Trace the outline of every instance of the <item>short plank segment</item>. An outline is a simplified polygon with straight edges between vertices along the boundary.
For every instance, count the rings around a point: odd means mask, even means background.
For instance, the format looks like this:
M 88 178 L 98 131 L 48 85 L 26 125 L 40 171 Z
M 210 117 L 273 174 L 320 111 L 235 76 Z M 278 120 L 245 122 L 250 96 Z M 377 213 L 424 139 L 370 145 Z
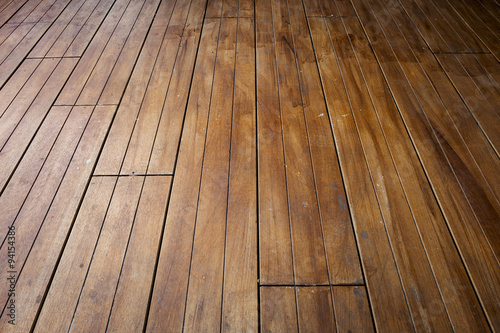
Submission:
M 93 252 L 111 200 L 117 179 L 116 177 L 94 177 L 90 183 L 72 229 L 51 283 L 42 306 L 38 319 L 34 328 L 34 332 L 51 332 L 55 330 L 68 332 L 71 321 L 86 274 L 91 261 Z M 56 312 L 51 311 L 55 307 L 60 309 Z
M 222 322 L 221 330 L 233 332 L 243 329 L 249 332 L 258 332 L 258 306 L 257 211 L 256 137 L 255 73 L 254 34 L 254 20 L 247 18 L 238 18 L 238 33 L 235 71 L 234 98 L 230 160 L 230 164 L 226 243 L 223 293 Z
M 174 171 L 181 134 L 183 120 L 185 116 L 186 108 L 188 101 L 189 93 L 200 37 L 206 0 L 196 0 L 192 2 L 186 26 L 182 36 L 172 75 L 165 100 L 163 104 L 163 109 L 155 132 L 154 145 L 144 145 L 142 156 L 149 160 L 149 165 L 147 170 L 148 174 L 172 174 Z M 139 163 L 134 163 L 136 167 L 140 165 Z M 145 162 L 139 160 L 140 164 Z
M 150 288 L 153 278 L 162 228 L 169 196 L 171 177 L 146 177 L 129 242 L 113 304 L 107 327 L 108 332 L 140 331 L 144 328 L 150 293 Z
M 346 191 L 354 226 L 368 290 L 372 303 L 373 314 L 376 328 L 383 331 L 413 331 L 413 326 L 391 248 L 366 163 L 363 152 L 363 148 L 359 139 L 346 94 L 332 44 L 325 23 L 318 19 L 316 27 L 311 30 L 321 78 L 338 150 L 340 164 L 343 174 Z
M 352 224 L 349 214 L 344 186 L 338 164 L 338 158 L 322 90 L 321 81 L 319 75 L 306 17 L 303 13 L 300 1 L 289 1 L 292 31 L 299 76 L 302 100 L 314 173 L 314 177 L 321 221 L 323 241 L 325 246 L 329 272 L 330 284 L 362 284 L 363 280 Z M 322 243 L 321 239 L 315 241 Z
M 227 211 L 229 171 L 229 162 L 231 143 L 231 128 L 233 100 L 236 44 L 238 20 L 233 18 L 222 18 L 213 87 L 204 157 L 194 240 L 184 323 L 184 331 L 197 332 L 204 329 L 209 330 L 220 330 L 221 322 L 222 294 Z
M 146 329 L 146 332 L 181 331 L 183 327 L 185 305 L 188 284 L 194 229 L 198 204 L 199 190 L 204 151 L 216 53 L 219 33 L 220 19 L 205 19 L 200 44 L 197 64 L 194 70 L 193 83 L 187 110 L 180 150 L 175 173 L 159 258 Z
M 114 113 L 114 107 L 97 107 L 86 127 L 82 137 L 73 137 L 73 146 L 67 145 L 58 150 L 54 150 L 52 162 L 47 161 L 22 209 L 17 216 L 15 224 L 19 241 L 16 245 L 17 264 L 19 268 L 18 279 L 16 287 L 20 291 L 15 300 L 23 304 L 23 311 L 18 314 L 15 329 L 27 332 L 32 326 L 61 251 L 86 188 L 98 154 Z M 1 331 L 14 328 L 5 321 L 0 321 Z M 7 248 L 3 245 L 1 253 Z
M 497 130 L 500 128 L 500 119 L 497 113 L 500 109 L 495 110 L 491 104 L 486 100 L 479 89 L 463 67 L 468 65 L 463 63 L 454 55 L 436 55 L 437 58 L 460 95 L 465 102 L 468 108 L 473 114 L 475 119 L 499 156 L 500 152 L 500 131 Z
M 337 332 L 374 332 L 373 321 L 371 316 L 367 293 L 364 286 L 334 286 L 332 288 L 333 300 L 336 324 Z
M 365 38 L 364 33 L 357 19 L 344 19 L 343 22 L 348 33 L 357 60 L 371 98 L 400 179 L 426 251 L 451 322 L 455 330 L 474 331 L 482 331 L 487 329 L 487 323 L 481 310 L 480 305 L 456 247 L 450 245 L 453 241 L 439 207 L 411 141 L 402 122 L 374 55 Z M 460 298 L 462 302 L 455 302 Z
M 133 224 L 145 177 L 120 177 L 117 182 L 115 192 L 112 199 L 96 245 L 94 251 L 81 292 L 75 312 L 71 321 L 71 326 L 69 332 L 86 332 L 90 331 L 99 332 L 105 331 L 120 274 L 123 261 L 126 251 L 129 237 Z M 77 291 L 78 286 L 74 286 Z
M 145 174 L 147 171 L 151 153 L 161 116 L 170 117 L 170 112 L 162 114 L 162 110 L 165 110 L 165 101 L 167 93 L 171 84 L 177 82 L 172 82 L 174 66 L 177 59 L 182 63 L 179 52 L 183 46 L 182 41 L 184 32 L 192 22 L 187 22 L 187 18 L 190 11 L 191 1 L 184 1 L 178 3 L 175 8 L 154 68 L 140 109 L 129 141 L 120 172 L 122 174 Z M 177 134 L 181 129 L 183 110 L 181 108 L 176 120 L 177 126 Z M 203 1 L 196 3 L 199 9 L 202 5 Z M 169 150 L 177 149 L 177 144 Z M 195 15 L 196 20 L 202 18 L 199 16 Z M 190 78 L 188 74 L 186 79 Z
M 305 121 L 295 60 L 294 43 L 290 28 L 290 19 L 286 1 L 273 2 L 274 33 L 276 42 L 276 50 L 279 94 L 285 156 L 288 196 L 295 277 L 295 283 L 309 285 L 329 283 L 324 244 L 315 188 L 314 175 Z
M 296 287 L 298 320 L 299 331 L 306 332 L 336 332 L 333 310 L 332 296 L 330 287 Z
M 260 287 L 261 331 L 266 332 L 298 332 L 298 325 L 295 294 L 294 287 Z
M 354 4 L 370 40 L 379 63 L 396 102 L 407 129 L 415 144 L 415 148 L 422 162 L 445 217 L 479 297 L 480 301 L 492 324 L 491 320 L 498 311 L 498 302 L 500 274 L 497 261 L 473 213 L 451 168 L 446 161 L 444 153 L 440 148 L 440 142 L 444 143 L 444 140 L 438 140 L 434 131 L 429 125 L 412 91 L 408 91 L 409 87 L 401 67 L 393 66 L 397 61 L 386 39 L 380 37 L 380 29 L 377 25 L 364 23 L 371 20 L 372 14 L 363 2 L 356 0 Z
M 283 153 L 282 129 L 278 90 L 275 48 L 273 40 L 273 22 L 271 2 L 267 0 L 256 0 L 256 65 L 258 69 L 257 76 L 257 105 L 258 183 L 259 227 L 259 250 L 260 284 L 294 284 L 294 279 L 292 261 L 291 242 L 286 182 L 285 165 Z
M 119 174 L 132 135 L 139 119 L 144 123 L 144 116 L 138 117 L 142 107 L 152 109 L 153 116 L 159 113 L 164 100 L 164 94 L 169 85 L 163 81 L 162 85 L 152 80 L 154 76 L 157 81 L 163 75 L 169 78 L 179 44 L 182 28 L 170 24 L 171 20 L 177 21 L 183 15 L 187 15 L 189 7 L 180 5 L 174 7 L 173 3 L 163 1 L 149 34 L 121 101 L 120 106 L 102 153 L 95 174 L 104 175 Z M 100 104 L 119 100 L 119 96 L 109 85 L 99 100 Z M 157 67 L 156 63 L 161 63 L 163 59 L 165 68 Z M 183 22 L 181 18 L 182 26 L 185 22 L 185 16 Z M 154 105 L 148 105 L 154 101 Z M 163 76 L 161 80 L 166 80 Z

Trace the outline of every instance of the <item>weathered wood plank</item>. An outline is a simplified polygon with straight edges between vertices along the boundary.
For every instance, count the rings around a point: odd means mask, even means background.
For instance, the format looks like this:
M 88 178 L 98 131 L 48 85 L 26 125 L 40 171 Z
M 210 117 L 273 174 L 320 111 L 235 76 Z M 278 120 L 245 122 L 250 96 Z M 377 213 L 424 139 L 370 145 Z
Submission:
M 337 332 L 374 332 L 373 322 L 370 311 L 368 299 L 365 288 L 361 286 L 336 286 L 332 288 L 333 300 Z
M 293 287 L 261 287 L 260 290 L 261 330 L 265 332 L 298 332 L 298 327 L 295 292 Z
M 296 287 L 298 322 L 299 330 L 303 332 L 336 332 L 333 308 L 332 296 L 330 287 Z

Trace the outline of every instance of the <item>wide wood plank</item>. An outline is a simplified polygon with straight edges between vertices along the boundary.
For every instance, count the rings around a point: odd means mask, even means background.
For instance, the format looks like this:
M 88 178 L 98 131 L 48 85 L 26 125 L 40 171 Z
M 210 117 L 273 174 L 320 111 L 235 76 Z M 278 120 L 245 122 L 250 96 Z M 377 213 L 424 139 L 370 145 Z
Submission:
M 330 287 L 296 287 L 297 301 L 298 325 L 301 332 L 336 332 L 333 308 L 332 296 Z
M 234 95 L 229 175 L 229 186 L 227 216 L 225 259 L 222 311 L 222 322 L 221 331 L 237 331 L 242 328 L 250 332 L 258 332 L 258 290 L 257 219 L 256 121 L 255 86 L 254 21 L 253 19 L 239 18 L 238 23 L 238 31 L 236 52 Z
M 200 40 L 199 59 L 195 68 L 191 93 L 187 109 L 182 141 L 172 188 L 171 196 L 158 263 L 146 329 L 147 333 L 168 330 L 181 331 L 183 327 L 185 305 L 187 292 L 195 222 L 197 213 L 201 174 L 205 144 L 215 61 L 220 20 L 206 19 Z
M 256 65 L 259 69 L 257 73 L 257 118 L 258 164 L 259 236 L 259 246 L 260 284 L 292 284 L 294 280 L 292 261 L 290 228 L 284 157 L 283 152 L 282 129 L 278 91 L 276 57 L 276 50 L 273 39 L 273 23 L 271 2 L 266 0 L 256 0 Z
M 374 332 L 373 322 L 371 316 L 367 294 L 365 288 L 361 286 L 336 286 L 332 288 L 335 317 L 337 332 Z
M 389 148 L 399 177 L 416 223 L 437 283 L 453 327 L 458 330 L 465 330 L 480 331 L 486 329 L 487 323 L 458 252 L 455 248 L 449 246 L 453 241 L 432 190 L 402 121 L 371 48 L 367 43 L 360 25 L 357 19 L 346 19 L 342 21 L 350 37 L 350 40 L 372 101 Z M 455 302 L 459 298 L 464 301 Z
M 298 327 L 295 292 L 293 287 L 260 287 L 261 330 L 265 332 L 298 332 Z

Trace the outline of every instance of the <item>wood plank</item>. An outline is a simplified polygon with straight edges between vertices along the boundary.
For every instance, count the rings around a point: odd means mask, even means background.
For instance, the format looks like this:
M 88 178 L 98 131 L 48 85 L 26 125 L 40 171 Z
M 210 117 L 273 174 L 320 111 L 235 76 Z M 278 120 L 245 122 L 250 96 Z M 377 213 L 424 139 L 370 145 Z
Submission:
M 273 3 L 274 33 L 276 44 L 278 83 L 282 123 L 284 154 L 286 166 L 286 174 L 291 233 L 292 237 L 292 248 L 295 279 L 295 283 L 308 285 L 315 284 L 329 284 L 329 279 L 325 254 L 325 250 L 315 185 L 314 172 L 306 127 L 295 58 L 294 41 L 290 27 L 290 19 L 286 2 Z
M 100 27 L 94 38 L 79 62 L 73 73 L 58 98 L 55 104 L 58 105 L 74 105 L 82 89 L 92 72 L 96 63 L 98 61 L 121 18 L 128 6 L 129 0 L 117 0 L 117 1 Z
M 101 27 L 105 19 L 109 16 L 113 16 L 115 11 L 128 3 L 127 1 L 117 0 L 102 0 L 86 21 L 81 29 L 79 30 L 74 38 L 68 37 L 69 46 L 64 44 L 64 47 L 58 48 L 48 53 L 48 56 L 56 56 L 75 57 L 82 56 L 87 47 Z
M 343 22 L 347 31 L 359 65 L 369 92 L 400 179 L 426 251 L 451 322 L 455 330 L 474 331 L 480 331 L 487 330 L 487 323 L 473 288 L 459 254 L 455 247 L 450 245 L 453 241 L 436 199 L 405 128 L 375 57 L 369 45 L 366 41 L 364 33 L 357 19 L 345 19 Z M 455 301 L 461 299 L 460 303 Z
M 356 16 L 356 13 L 352 4 L 350 0 L 335 0 L 339 13 L 340 16 L 345 17 L 352 16 Z
M 12 33 L 19 25 L 17 24 L 5 24 L 1 26 L 0 31 L 0 45 L 4 44 L 3 43 Z
M 319 19 L 310 18 L 311 30 L 322 82 L 338 150 L 340 165 L 342 169 L 346 192 L 353 222 L 368 290 L 372 303 L 372 309 L 376 328 L 385 331 L 412 331 L 413 327 L 405 298 L 381 214 L 378 205 L 362 149 L 352 116 L 339 69 L 335 66 L 337 61 L 335 55 L 325 23 Z M 318 23 L 313 27 L 312 22 Z
M 187 19 L 190 7 L 190 1 L 184 1 L 174 8 L 171 21 L 168 28 L 154 68 L 140 109 L 137 116 L 137 119 L 131 132 L 131 137 L 123 157 L 115 153 L 114 158 L 123 158 L 123 163 L 121 169 L 119 170 L 121 174 L 146 174 L 160 119 L 163 115 L 163 109 L 165 109 L 165 101 L 167 93 L 172 82 L 173 71 L 176 61 L 182 53 L 179 52 L 183 45 L 182 40 L 183 34 L 188 25 Z M 179 115 L 176 120 L 177 126 L 177 133 L 180 132 L 181 121 Z M 166 117 L 171 116 L 166 113 Z M 181 114 L 183 110 L 179 110 Z
M 202 167 L 209 110 L 217 43 L 219 32 L 220 20 L 206 19 L 202 33 L 199 51 L 199 59 L 194 70 L 193 83 L 189 100 L 175 176 L 173 182 L 168 214 L 166 218 L 164 234 L 162 240 L 151 303 L 146 328 L 146 332 L 156 332 L 168 330 L 181 331 L 183 327 L 185 305 L 187 292 L 194 231 L 198 202 Z
M 23 289 L 16 297 L 16 301 L 23 302 L 23 312 L 17 315 L 18 324 L 15 329 L 21 328 L 22 332 L 30 329 L 33 322 L 65 241 L 87 185 L 99 151 L 113 115 L 114 108 L 107 107 L 97 111 L 90 120 L 83 136 L 72 137 L 73 145 L 66 145 L 51 154 L 31 191 L 22 209 L 15 220 L 16 234 L 22 241 L 16 242 L 16 251 L 17 263 L 20 271 L 16 286 Z M 2 330 L 10 324 L 3 320 L 0 325 L 4 325 Z M 4 245 L 0 251 L 6 250 Z
M 354 122 L 362 144 L 365 157 L 387 232 L 398 268 L 402 283 L 413 319 L 417 329 L 424 329 L 442 331 L 451 331 L 449 320 L 438 288 L 432 271 L 415 222 L 403 190 L 389 150 L 386 143 L 362 76 L 349 41 L 348 35 L 345 31 L 341 20 L 327 20 L 328 25 L 337 57 L 342 77 L 350 103 Z
M 26 4 L 27 0 L 23 0 L 19 1 L 11 1 L 7 6 L 3 8 L 0 14 L 0 25 L 4 25 L 7 22 L 12 18 L 12 16 L 16 14 L 16 12 Z M 18 23 L 12 22 L 13 24 L 17 24 Z M 32 2 L 36 2 L 34 1 L 30 1 L 30 3 Z
M 208 0 L 207 2 L 207 6 L 205 16 L 207 18 L 220 18 L 222 14 L 222 12 L 223 0 Z
M 254 18 L 254 14 L 255 0 L 240 0 L 239 3 L 239 12 L 238 17 Z
M 71 323 L 70 332 L 102 331 L 106 329 L 109 315 L 112 305 L 128 243 L 129 235 L 131 231 L 141 192 L 144 182 L 144 177 L 119 177 L 114 194 L 112 199 L 92 257 L 76 308 Z
M 315 16 L 321 16 L 323 15 L 321 6 L 319 2 L 319 0 L 304 0 L 304 6 L 307 17 L 308 16 L 314 17 Z
M 336 332 L 335 325 L 335 321 L 333 311 L 332 297 L 330 287 L 296 287 L 297 299 L 298 325 L 301 332 Z
M 295 293 L 293 287 L 261 287 L 260 290 L 261 330 L 265 332 L 298 332 L 298 326 L 296 304 Z
M 146 146 L 150 151 L 149 164 L 147 168 L 147 174 L 173 174 L 177 157 L 182 128 L 183 119 L 184 119 L 189 96 L 189 91 L 193 76 L 193 70 L 199 46 L 201 30 L 203 23 L 203 18 L 206 2 L 205 0 L 199 0 L 192 3 L 189 15 L 179 48 L 168 90 L 163 106 L 162 112 L 152 147 Z
M 491 104 L 486 100 L 484 96 L 468 74 L 463 65 L 467 65 L 460 62 L 455 55 L 444 55 L 436 55 L 437 58 L 470 111 L 495 150 L 496 154 L 500 155 L 500 133 L 498 130 L 500 127 L 500 119 L 497 113 L 499 110 L 495 111 Z
M 56 97 L 76 63 L 76 59 L 59 59 L 53 60 L 46 60 L 40 65 L 39 69 L 46 69 L 53 70 L 49 77 L 34 99 L 27 108 L 22 100 L 25 95 L 21 96 L 21 102 L 14 101 L 4 115 L 0 127 L 0 140 L 1 150 L 3 154 L 9 151 L 13 150 L 11 157 L 15 156 L 20 157 L 28 145 L 31 139 L 38 129 Z M 44 63 L 47 62 L 46 67 Z
M 258 332 L 258 298 L 257 219 L 256 124 L 255 85 L 254 19 L 239 18 L 238 25 L 235 71 L 234 96 L 229 174 L 229 185 L 225 258 L 222 313 L 222 331 L 237 331 L 243 328 L 250 332 Z
M 4 113 L 28 81 L 33 73 L 41 63 L 41 60 L 36 59 L 26 59 L 22 64 L 16 71 L 15 73 L 7 83 L 0 91 L 0 119 Z
M 319 75 L 307 22 L 306 17 L 302 14 L 299 1 L 290 1 L 291 22 L 298 66 L 302 98 L 314 173 L 323 236 L 328 264 L 330 284 L 358 284 L 363 283 L 363 279 L 351 221 L 347 207 L 344 186 L 338 164 L 338 158 L 322 90 L 321 81 Z
M 156 262 L 169 194 L 172 177 L 146 177 L 129 242 L 113 304 L 106 331 L 112 332 L 135 331 L 141 331 L 144 327 L 150 295 L 150 286 L 153 279 Z
M 221 20 L 220 34 L 215 69 L 209 120 L 208 125 L 200 188 L 199 199 L 189 281 L 184 324 L 184 330 L 195 332 L 205 329 L 210 330 L 220 330 L 221 324 L 222 292 L 224 268 L 224 253 L 225 247 L 229 173 L 229 160 L 231 144 L 231 129 L 233 96 L 230 92 L 234 92 L 234 81 L 237 29 L 238 20 L 230 18 Z
M 38 19 L 40 19 L 41 15 L 46 12 L 55 1 L 56 0 L 35 0 L 31 1 L 28 1 L 9 19 L 8 23 L 14 23 L 19 24 L 23 22 L 23 21 L 27 23 L 35 21 L 36 17 L 35 19 L 32 15 L 28 21 L 27 19 L 33 11 L 38 12 Z
M 445 217 L 474 285 L 486 313 L 495 314 L 498 301 L 495 295 L 500 295 L 496 290 L 499 280 L 498 264 L 471 209 L 467 200 L 461 193 L 461 189 L 450 166 L 440 160 L 446 161 L 444 153 L 440 148 L 440 142 L 428 124 L 413 93 L 408 91 L 409 87 L 401 68 L 393 65 L 397 61 L 393 52 L 388 52 L 389 44 L 385 39 L 379 37 L 380 33 L 377 25 L 363 24 L 379 63 L 411 137 L 415 144 L 415 148 L 422 162 Z M 354 4 L 362 22 L 368 22 L 371 15 L 364 3 L 357 0 Z
M 19 44 L 32 29 L 36 25 L 32 23 L 28 23 L 26 24 L 21 24 L 17 25 L 13 33 L 7 38 L 5 40 L 1 45 L 0 54 L 0 63 L 4 62 L 12 52 Z
M 162 2 L 162 4 L 152 26 L 126 89 L 116 116 L 102 152 L 100 158 L 95 174 L 102 175 L 118 174 L 120 170 L 126 151 L 130 137 L 138 117 L 139 112 L 160 50 L 168 35 L 166 34 L 169 24 L 173 9 L 173 3 L 169 2 Z M 119 94 L 108 87 L 107 91 L 104 91 L 99 101 L 101 103 L 106 104 L 106 102 L 119 99 Z
M 72 229 L 51 283 L 46 295 L 34 328 L 35 333 L 55 330 L 68 331 L 77 302 L 92 256 L 99 234 L 103 224 L 116 183 L 118 177 L 94 177 L 90 182 L 81 207 L 76 218 Z M 52 311 L 54 306 L 59 308 L 57 312 Z
M 104 50 L 92 73 L 89 77 L 78 98 L 76 104 L 83 105 L 93 105 L 97 103 L 104 88 L 107 83 L 116 84 L 116 88 L 123 91 L 130 75 L 140 50 L 140 45 L 131 45 L 136 48 L 131 50 L 128 41 L 132 38 L 136 38 L 137 32 L 143 39 L 151 24 L 159 4 L 159 0 L 147 0 L 142 3 L 135 1 L 133 5 L 140 4 L 132 11 L 130 4 L 120 21 L 107 46 Z M 117 66 L 117 61 L 121 55 L 126 56 L 128 52 L 132 52 L 136 57 L 128 60 L 129 62 L 127 66 Z M 110 75 L 115 69 L 120 71 L 124 76 L 121 81 L 117 81 L 109 82 Z
M 257 82 L 257 112 L 258 178 L 259 232 L 259 250 L 260 284 L 294 284 L 290 229 L 289 220 L 285 167 L 283 152 L 282 129 L 278 90 L 276 59 L 276 50 L 273 39 L 273 23 L 271 2 L 266 0 L 256 0 L 256 52 Z
M 482 66 L 499 86 L 500 86 L 500 62 L 497 61 L 493 55 L 489 54 L 477 54 L 476 57 L 481 64 Z
M 337 9 L 336 3 L 335 1 L 327 0 L 319 0 L 321 7 L 323 16 L 327 16 L 325 17 L 332 16 L 339 16 L 338 7 Z
M 222 17 L 231 18 L 238 17 L 239 11 L 239 0 L 224 0 L 223 4 L 222 13 Z
M 373 322 L 370 311 L 368 298 L 364 287 L 360 286 L 336 286 L 332 288 L 333 300 L 337 332 L 374 332 Z

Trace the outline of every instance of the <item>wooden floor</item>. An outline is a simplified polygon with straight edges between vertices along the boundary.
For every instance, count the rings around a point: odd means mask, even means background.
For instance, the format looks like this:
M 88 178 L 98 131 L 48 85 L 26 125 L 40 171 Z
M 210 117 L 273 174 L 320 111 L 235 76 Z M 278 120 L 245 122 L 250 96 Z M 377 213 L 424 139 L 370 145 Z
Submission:
M 0 319 L 0 332 L 226 332 L 411 332 L 500 332 L 500 4 L 494 0 L 0 0 Z

